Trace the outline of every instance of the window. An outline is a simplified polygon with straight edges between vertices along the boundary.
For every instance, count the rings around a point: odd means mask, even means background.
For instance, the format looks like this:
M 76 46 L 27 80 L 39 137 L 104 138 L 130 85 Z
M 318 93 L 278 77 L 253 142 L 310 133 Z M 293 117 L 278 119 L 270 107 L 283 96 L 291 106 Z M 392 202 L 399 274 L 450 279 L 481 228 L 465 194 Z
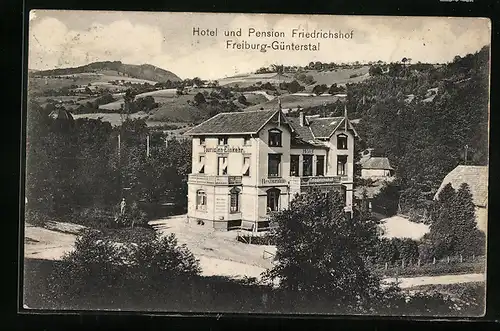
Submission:
M 347 156 L 345 155 L 341 155 L 337 156 L 337 175 L 339 175 L 343 176 L 347 175 Z
M 318 155 L 317 157 L 316 170 L 316 176 L 324 176 L 324 171 L 325 161 L 324 163 L 325 157 L 323 156 Z
M 281 170 L 280 172 L 281 164 L 281 154 L 268 154 L 268 177 L 280 177 L 281 175 Z
M 299 175 L 299 155 L 291 155 L 290 174 L 290 176 L 298 177 Z
M 347 135 L 343 134 L 339 134 L 337 137 L 337 149 L 343 150 L 347 149 Z
M 282 145 L 282 133 L 280 130 L 276 129 L 272 129 L 268 131 L 269 137 L 268 145 L 274 147 L 281 147 Z
M 242 172 L 243 176 L 250 176 L 250 157 L 244 157 L 244 161 L 243 168 Z
M 200 137 L 200 145 L 205 146 L 205 137 Z
M 227 175 L 227 157 L 219 157 L 218 160 L 218 175 Z
M 274 188 L 267 190 L 267 212 L 278 211 L 279 207 L 279 203 L 280 191 L 281 190 Z
M 206 192 L 202 190 L 198 190 L 197 192 L 196 199 L 196 209 L 199 210 L 206 210 L 207 203 L 207 199 Z
M 205 156 L 199 156 L 198 171 L 198 173 L 202 174 L 204 173 L 205 161 Z
M 230 191 L 230 211 L 231 213 L 235 213 L 239 212 L 240 209 L 239 204 L 240 199 L 239 198 L 240 190 L 236 188 L 232 188 Z
M 228 143 L 228 138 L 226 137 L 222 137 L 218 139 L 218 145 L 227 145 Z
M 303 176 L 312 176 L 312 165 L 313 155 L 303 155 Z
M 245 137 L 244 140 L 244 145 L 246 146 L 250 146 L 251 144 L 251 138 L 249 137 Z

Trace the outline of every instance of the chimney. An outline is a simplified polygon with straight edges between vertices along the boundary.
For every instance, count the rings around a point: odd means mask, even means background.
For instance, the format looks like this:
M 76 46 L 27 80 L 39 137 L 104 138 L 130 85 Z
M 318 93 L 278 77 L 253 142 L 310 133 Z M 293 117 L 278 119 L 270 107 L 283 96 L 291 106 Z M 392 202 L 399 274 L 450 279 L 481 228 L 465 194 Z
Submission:
M 299 120 L 300 126 L 304 126 L 305 124 L 305 116 L 303 111 L 300 111 L 299 114 Z

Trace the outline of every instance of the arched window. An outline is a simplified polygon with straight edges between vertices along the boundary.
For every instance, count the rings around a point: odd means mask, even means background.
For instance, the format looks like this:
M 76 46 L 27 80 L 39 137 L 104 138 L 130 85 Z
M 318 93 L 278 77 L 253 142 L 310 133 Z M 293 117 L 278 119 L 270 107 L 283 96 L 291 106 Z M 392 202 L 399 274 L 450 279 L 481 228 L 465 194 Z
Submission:
M 278 211 L 279 207 L 280 191 L 280 190 L 276 188 L 272 188 L 268 190 L 267 191 L 267 212 L 276 211 Z
M 281 130 L 277 129 L 270 129 L 268 132 L 269 139 L 268 140 L 268 145 L 272 147 L 281 147 L 282 145 L 282 134 Z
M 205 191 L 203 190 L 198 190 L 196 193 L 196 209 L 199 210 L 206 210 L 207 202 L 207 196 Z
M 234 187 L 230 190 L 230 212 L 232 213 L 236 213 L 240 211 L 240 190 Z
M 338 136 L 337 134 L 337 149 L 339 149 L 343 150 L 348 149 L 347 142 L 347 135 L 343 134 L 339 134 Z

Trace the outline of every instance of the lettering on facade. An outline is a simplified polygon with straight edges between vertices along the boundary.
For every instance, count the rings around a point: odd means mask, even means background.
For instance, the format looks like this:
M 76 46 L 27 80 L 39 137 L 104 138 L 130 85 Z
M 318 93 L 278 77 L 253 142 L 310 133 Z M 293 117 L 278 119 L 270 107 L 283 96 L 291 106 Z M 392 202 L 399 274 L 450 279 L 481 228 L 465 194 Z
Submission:
M 204 147 L 204 151 L 205 153 L 209 152 L 222 153 L 244 153 L 244 149 L 242 147 L 238 146 L 234 146 L 224 145 L 225 146 L 209 147 Z
M 303 154 L 314 154 L 314 150 L 312 149 L 303 149 Z
M 335 176 L 331 177 L 313 177 L 309 178 L 305 177 L 306 178 L 301 178 L 301 185 L 328 185 L 337 184 L 341 182 L 341 177 L 339 176 Z
M 226 201 L 224 198 L 218 197 L 217 196 L 215 203 L 215 209 L 216 213 L 225 213 L 226 211 Z
M 261 184 L 264 185 L 270 185 L 283 184 L 287 184 L 287 180 L 282 178 L 272 178 L 270 179 L 264 178 L 261 179 Z

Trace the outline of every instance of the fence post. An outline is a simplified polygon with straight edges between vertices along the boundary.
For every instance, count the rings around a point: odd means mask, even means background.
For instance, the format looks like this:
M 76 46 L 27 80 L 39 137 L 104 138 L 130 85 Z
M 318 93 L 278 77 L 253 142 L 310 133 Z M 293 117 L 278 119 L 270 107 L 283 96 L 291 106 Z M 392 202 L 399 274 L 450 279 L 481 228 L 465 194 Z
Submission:
M 437 263 L 436 262 L 436 258 L 434 256 L 433 258 L 433 264 Z
M 461 253 L 460 255 L 460 263 L 464 262 L 463 261 L 463 257 Z
M 449 265 L 450 261 L 450 256 L 447 256 L 447 262 Z
M 404 270 L 404 264 L 405 266 L 404 261 L 404 257 L 402 260 L 402 264 L 401 265 Z
M 421 259 L 420 261 L 420 257 L 417 261 L 417 266 L 420 267 Z
M 389 263 L 385 262 L 385 270 L 389 269 L 388 268 L 388 264 Z
M 475 259 L 475 254 L 473 254 L 472 257 L 472 261 L 476 260 Z

